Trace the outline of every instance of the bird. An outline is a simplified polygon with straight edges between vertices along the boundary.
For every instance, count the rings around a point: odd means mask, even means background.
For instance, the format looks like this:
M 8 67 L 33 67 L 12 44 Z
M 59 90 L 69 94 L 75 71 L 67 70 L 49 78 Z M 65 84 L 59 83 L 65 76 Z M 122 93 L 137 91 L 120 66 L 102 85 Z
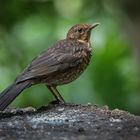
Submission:
M 73 26 L 69 29 L 65 39 L 61 40 L 57 42 L 49 48 L 31 61 L 31 62 L 17 77 L 12 84 L 3 91 L 0 95 L 0 111 L 3 111 L 21 92 L 25 89 L 37 84 L 45 84 L 50 91 L 53 95 L 56 100 L 57 103 L 61 103 L 63 104 L 67 103 L 65 101 L 57 89 L 57 86 L 60 86 L 64 84 L 67 84 L 77 79 L 83 72 L 87 67 L 89 64 L 92 54 L 92 47 L 90 41 L 91 33 L 92 29 L 99 25 L 99 23 L 89 24 L 84 24 L 80 23 L 82 24 L 77 24 Z

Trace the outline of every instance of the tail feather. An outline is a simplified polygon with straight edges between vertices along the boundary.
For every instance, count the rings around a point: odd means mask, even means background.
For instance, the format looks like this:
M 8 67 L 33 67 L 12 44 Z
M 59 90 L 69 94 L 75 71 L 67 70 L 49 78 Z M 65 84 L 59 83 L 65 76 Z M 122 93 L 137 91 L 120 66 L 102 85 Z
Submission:
M 26 88 L 31 86 L 31 82 L 29 81 L 24 81 L 26 82 L 19 83 L 15 83 L 11 85 L 3 91 L 0 95 L 0 111 L 4 110 L 19 94 Z

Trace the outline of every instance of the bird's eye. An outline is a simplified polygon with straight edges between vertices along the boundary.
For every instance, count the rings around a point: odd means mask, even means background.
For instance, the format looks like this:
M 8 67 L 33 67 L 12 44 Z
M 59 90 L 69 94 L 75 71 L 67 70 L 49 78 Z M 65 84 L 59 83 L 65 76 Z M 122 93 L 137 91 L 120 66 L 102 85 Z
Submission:
M 83 31 L 82 28 L 79 28 L 78 31 L 80 33 Z

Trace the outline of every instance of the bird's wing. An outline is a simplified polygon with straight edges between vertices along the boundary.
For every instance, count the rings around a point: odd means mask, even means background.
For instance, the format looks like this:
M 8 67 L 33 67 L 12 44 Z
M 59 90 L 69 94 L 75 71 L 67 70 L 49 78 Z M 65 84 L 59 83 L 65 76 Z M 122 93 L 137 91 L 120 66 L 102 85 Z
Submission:
M 32 62 L 23 72 L 17 79 L 17 80 L 15 81 L 20 82 L 30 79 L 39 78 L 45 77 L 52 74 L 56 74 L 62 72 L 63 72 L 73 67 L 75 67 L 82 63 L 82 59 L 80 57 L 73 55 L 72 54 L 68 48 L 70 48 L 69 44 L 66 45 L 65 41 L 64 43 L 61 43 L 61 47 L 56 48 L 55 46 L 49 49 L 45 52 L 40 55 L 39 57 L 35 58 Z M 58 43 L 57 45 L 59 45 Z M 66 48 L 67 46 L 67 50 Z

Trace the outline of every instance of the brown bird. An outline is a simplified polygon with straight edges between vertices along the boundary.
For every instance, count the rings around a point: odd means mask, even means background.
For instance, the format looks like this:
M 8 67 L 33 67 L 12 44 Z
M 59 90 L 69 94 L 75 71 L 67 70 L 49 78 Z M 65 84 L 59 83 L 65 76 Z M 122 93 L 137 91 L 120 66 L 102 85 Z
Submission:
M 13 84 L 4 90 L 0 95 L 0 109 L 1 111 L 5 109 L 24 89 L 28 88 L 33 85 L 41 83 L 45 84 L 54 96 L 57 101 L 62 103 L 66 103 L 56 88 L 59 85 L 61 85 L 69 83 L 76 79 L 81 75 L 88 65 L 90 61 L 92 48 L 91 47 L 90 40 L 91 30 L 96 27 L 99 23 L 97 23 L 92 25 L 86 24 L 79 24 L 75 25 L 68 31 L 66 39 L 62 40 L 59 41 L 47 50 L 34 59 L 33 60 L 27 67 L 16 79 Z

